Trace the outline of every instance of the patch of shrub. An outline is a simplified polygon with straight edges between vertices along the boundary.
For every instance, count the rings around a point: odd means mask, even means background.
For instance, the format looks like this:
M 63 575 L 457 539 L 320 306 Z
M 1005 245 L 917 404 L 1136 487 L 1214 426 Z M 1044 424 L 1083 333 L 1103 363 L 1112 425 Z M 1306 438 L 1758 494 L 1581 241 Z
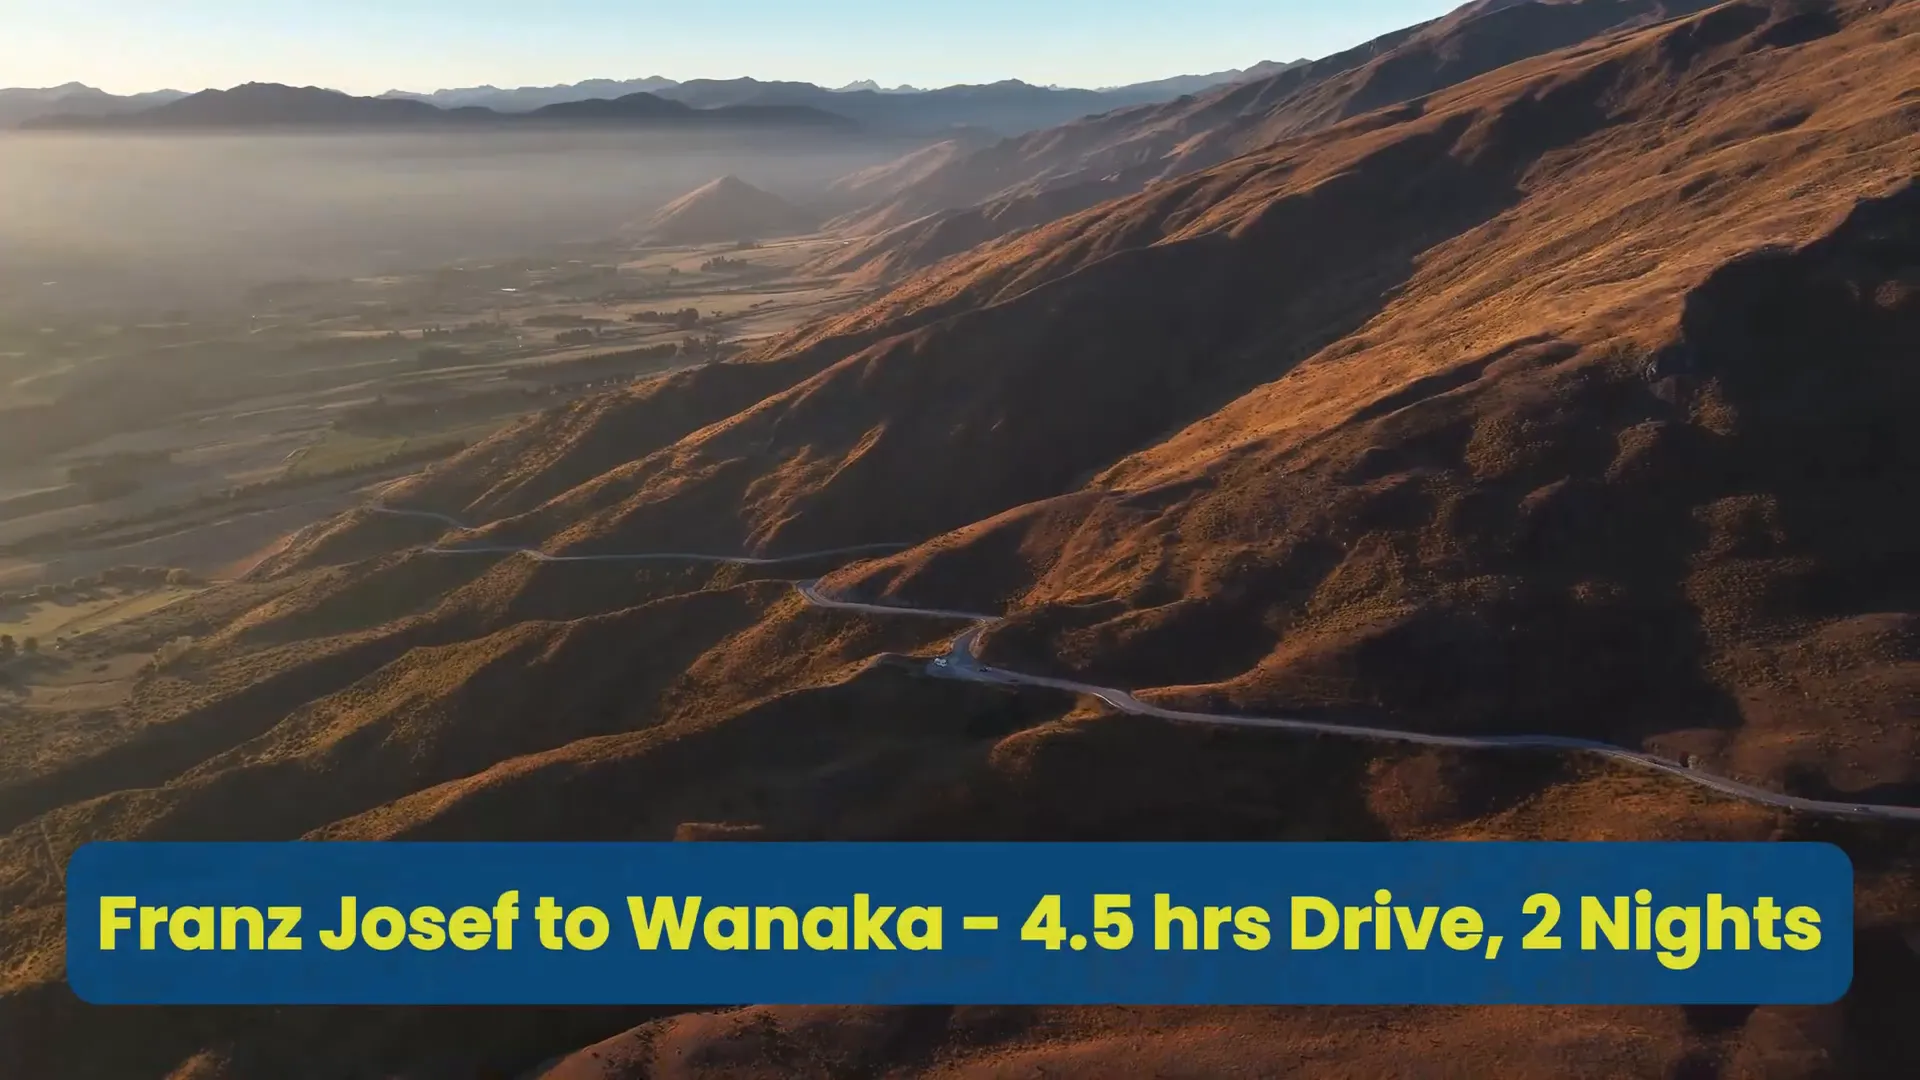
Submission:
M 697 328 L 701 322 L 701 317 L 697 308 L 687 307 L 676 311 L 668 312 L 649 310 L 634 313 L 628 316 L 630 322 L 643 323 L 665 324 L 677 329 L 688 330 Z
M 187 654 L 193 648 L 194 640 L 191 636 L 182 635 L 162 644 L 155 654 L 152 660 L 155 670 L 163 669 L 175 663 Z

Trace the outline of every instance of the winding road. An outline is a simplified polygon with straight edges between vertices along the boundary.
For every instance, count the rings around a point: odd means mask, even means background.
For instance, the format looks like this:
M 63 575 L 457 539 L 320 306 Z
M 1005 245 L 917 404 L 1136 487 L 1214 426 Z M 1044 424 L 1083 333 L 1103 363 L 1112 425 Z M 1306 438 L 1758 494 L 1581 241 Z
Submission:
M 1673 776 L 1718 792 L 1757 803 L 1815 815 L 1889 821 L 1920 821 L 1920 807 L 1810 799 L 1785 794 L 1715 775 L 1656 755 L 1595 740 L 1553 735 L 1448 735 L 1305 720 L 1176 710 L 1144 702 L 1125 690 L 1070 680 L 1018 672 L 983 664 L 976 653 L 982 631 L 1002 620 L 1003 616 L 944 609 L 869 603 L 835 598 L 822 591 L 817 578 L 791 582 L 807 604 L 821 608 L 879 615 L 949 619 L 974 624 L 954 640 L 947 653 L 928 662 L 927 674 L 935 677 L 1007 686 L 1041 687 L 1094 697 L 1119 712 L 1183 723 L 1270 730 L 1459 749 L 1524 749 L 1587 753 Z M 436 543 L 417 549 L 425 554 L 449 556 L 474 554 L 517 555 L 543 562 L 628 562 L 683 561 L 752 566 L 779 565 L 836 556 L 905 550 L 908 544 L 863 545 L 771 558 L 684 553 L 647 553 L 557 556 L 524 546 L 498 545 L 444 547 Z M 463 532 L 473 528 L 443 514 L 375 506 L 366 508 L 374 513 L 434 521 Z

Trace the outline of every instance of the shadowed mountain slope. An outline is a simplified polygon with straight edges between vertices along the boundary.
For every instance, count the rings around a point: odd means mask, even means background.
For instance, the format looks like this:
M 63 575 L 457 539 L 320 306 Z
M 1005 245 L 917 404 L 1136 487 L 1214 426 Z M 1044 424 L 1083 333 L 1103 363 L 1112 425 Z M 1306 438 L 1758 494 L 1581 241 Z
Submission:
M 949 137 L 920 148 L 897 159 L 849 174 L 830 186 L 826 197 L 839 206 L 860 207 L 888 199 L 955 160 L 997 141 L 996 137 L 982 128 L 959 129 Z
M 819 268 L 878 279 L 921 268 L 975 244 L 1048 221 L 1152 184 L 1391 104 L 1409 102 L 1512 63 L 1614 32 L 1707 7 L 1707 0 L 1574 0 L 1558 3 L 1472 3 L 1443 18 L 1378 38 L 1348 51 L 1194 97 L 1091 117 L 1003 142 L 954 160 L 887 198 L 836 219 L 830 226 L 864 237 L 853 247 L 824 260 Z

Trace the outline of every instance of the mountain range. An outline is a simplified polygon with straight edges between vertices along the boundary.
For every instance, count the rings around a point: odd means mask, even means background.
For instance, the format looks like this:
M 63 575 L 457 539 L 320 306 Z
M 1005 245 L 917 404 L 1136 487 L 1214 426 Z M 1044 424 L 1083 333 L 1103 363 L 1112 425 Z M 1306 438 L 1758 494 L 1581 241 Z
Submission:
M 988 145 L 954 140 L 844 184 L 864 220 L 984 222 L 973 245 L 884 277 L 859 306 L 715 361 L 545 410 L 285 541 L 243 579 L 179 601 L 127 633 L 192 643 L 95 737 L 0 783 L 0 1036 L 19 1075 L 227 1080 L 359 1076 L 539 1078 L 1328 1076 L 1893 1078 L 1920 1075 L 1920 850 L 1911 825 L 1783 807 L 1779 795 L 1854 805 L 1920 806 L 1920 377 L 1920 0 L 1481 0 L 1445 18 L 1268 78 Z M 1855 871 L 1851 990 L 1830 1005 L 1425 1009 L 771 1006 L 683 1009 L 100 1010 L 77 1002 L 63 980 L 64 862 L 92 840 L 760 841 L 765 840 L 1787 841 L 1837 844 Z M 1656 773 L 1595 756 L 1502 745 L 1508 735 L 1604 741 L 1680 763 Z M 776 567 L 679 561 L 670 552 L 788 559 Z M 1261 729 L 1244 718 L 1339 722 L 1340 732 Z M 1487 738 L 1465 747 L 1393 742 L 1388 733 Z M 979 663 L 1025 676 L 1019 684 L 953 677 Z M 1772 802 L 1687 782 L 1736 777 Z M 1185 713 L 1180 723 L 1115 707 L 1128 700 Z
M 387 98 L 423 101 L 446 108 L 480 106 L 503 112 L 524 112 L 548 105 L 595 98 L 617 97 L 628 93 L 645 92 L 678 100 L 676 91 L 686 83 L 658 75 L 627 80 L 594 79 L 568 84 L 503 88 L 489 85 L 422 92 L 390 90 L 379 96 Z M 873 80 L 858 80 L 839 87 L 813 89 L 834 93 L 862 91 L 895 94 L 916 94 L 930 92 L 914 86 L 883 87 Z M 694 84 L 731 83 L 745 87 L 763 85 L 754 80 L 693 80 Z M 785 83 L 781 86 L 813 86 L 805 83 Z
M 596 80 L 542 87 L 501 88 L 490 86 L 442 90 L 425 93 L 391 90 L 381 96 L 417 100 L 449 108 L 476 105 L 504 112 L 528 111 L 545 105 L 642 91 L 693 104 L 806 104 L 832 109 L 827 94 L 865 94 L 910 97 L 929 95 L 926 102 L 938 102 L 942 97 L 979 98 L 981 87 L 957 86 L 929 90 L 905 85 L 887 89 L 872 80 L 861 80 L 831 89 L 804 82 L 763 82 L 752 78 L 678 81 L 657 76 L 620 81 Z M 1087 90 L 1039 86 L 1015 81 L 992 84 L 1003 93 L 1026 95 L 1036 102 L 1049 101 L 1048 95 L 1068 95 L 1061 100 L 1088 101 L 1083 95 L 1096 94 L 1115 104 L 1127 104 L 1196 92 L 1224 83 L 1269 75 L 1290 65 L 1266 62 L 1251 67 Z
M 133 112 L 159 105 L 187 96 L 186 91 L 166 90 L 123 96 L 113 95 L 81 83 L 70 83 L 48 88 L 0 88 L 0 128 L 14 127 L 23 122 L 58 113 L 77 116 L 102 116 Z
M 26 129 L 151 130 L 262 128 L 270 127 L 333 128 L 611 123 L 666 125 L 803 127 L 850 130 L 860 125 L 847 117 L 802 105 L 757 104 L 693 106 L 637 91 L 614 99 L 591 99 L 547 105 L 526 113 L 501 113 L 475 105 L 446 109 L 420 101 L 352 96 L 326 89 L 255 83 L 224 90 L 208 90 L 135 111 L 86 114 L 53 113 L 23 122 Z
M 766 82 L 750 78 L 678 81 L 655 76 L 628 80 L 591 80 L 558 86 L 505 89 L 487 86 L 418 93 L 393 91 L 371 98 L 260 83 L 190 95 L 176 90 L 120 98 L 76 83 L 42 90 L 0 90 L 0 126 L 58 127 L 121 126 L 117 118 L 146 114 L 124 126 L 193 126 L 238 123 L 429 123 L 448 118 L 485 119 L 490 115 L 583 116 L 598 109 L 604 115 L 619 111 L 593 107 L 553 112 L 556 108 L 595 100 L 640 103 L 637 94 L 698 109 L 817 110 L 846 118 L 869 130 L 887 134 L 920 134 L 958 127 L 975 127 L 1012 135 L 1113 108 L 1166 99 L 1246 77 L 1256 77 L 1288 65 L 1263 64 L 1250 68 L 1095 90 L 1043 87 L 1012 80 L 992 84 L 923 90 L 905 86 L 885 90 L 866 80 L 832 90 L 804 82 Z M 190 98 L 195 102 L 166 112 L 155 109 Z M 413 107 L 431 106 L 449 115 L 442 118 Z

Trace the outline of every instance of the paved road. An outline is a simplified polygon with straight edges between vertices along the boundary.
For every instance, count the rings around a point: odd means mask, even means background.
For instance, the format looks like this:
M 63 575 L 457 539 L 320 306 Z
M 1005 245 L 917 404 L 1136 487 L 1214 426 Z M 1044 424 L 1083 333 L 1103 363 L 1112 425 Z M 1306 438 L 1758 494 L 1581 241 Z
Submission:
M 1261 729 L 1461 749 L 1538 749 L 1587 753 L 1667 774 L 1740 799 L 1817 815 L 1892 821 L 1920 821 L 1920 807 L 1809 799 L 1784 794 L 1697 770 L 1667 758 L 1594 740 L 1552 735 L 1447 735 L 1296 719 L 1175 710 L 1144 702 L 1121 689 L 992 667 L 979 661 L 976 644 L 981 633 L 1003 616 L 943 609 L 869 603 L 836 598 L 822 591 L 816 578 L 792 583 L 805 602 L 817 607 L 870 614 L 945 619 L 974 624 L 956 639 L 946 654 L 929 662 L 927 672 L 937 677 L 999 685 L 1043 687 L 1095 697 L 1119 712 L 1183 723 Z M 525 556 L 543 562 L 682 561 L 746 565 L 775 565 L 842 555 L 903 550 L 906 544 L 863 545 L 774 558 L 678 553 L 555 556 L 522 546 L 441 547 L 436 544 L 421 548 L 422 553 L 438 555 L 491 554 Z M 449 516 L 428 512 L 372 507 L 373 512 L 435 521 L 465 532 L 472 529 Z

